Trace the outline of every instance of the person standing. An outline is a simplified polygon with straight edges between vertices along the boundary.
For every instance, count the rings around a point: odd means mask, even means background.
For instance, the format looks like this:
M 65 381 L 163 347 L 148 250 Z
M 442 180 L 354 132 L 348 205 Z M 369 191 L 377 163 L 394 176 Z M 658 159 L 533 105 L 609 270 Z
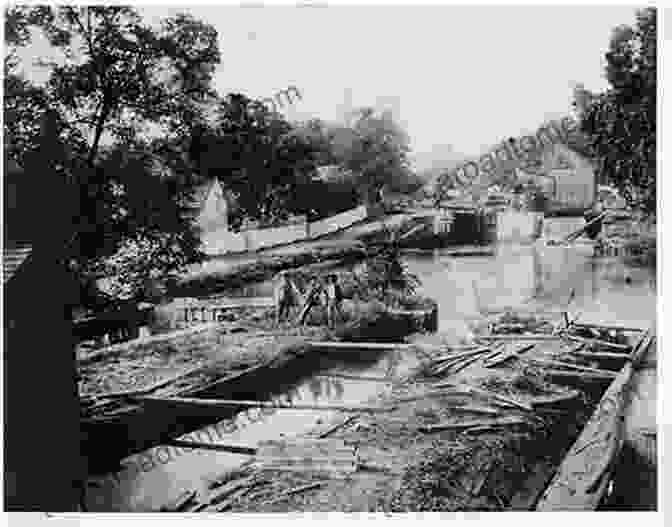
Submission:
M 587 224 L 593 221 L 593 223 L 587 226 L 585 230 L 587 236 L 592 240 L 598 240 L 599 237 L 602 231 L 603 223 L 603 218 L 597 219 L 599 217 L 604 213 L 604 206 L 600 200 L 596 200 L 593 206 L 584 214 L 584 218 Z
M 300 294 L 294 283 L 290 279 L 288 273 L 282 271 L 279 275 L 279 282 L 275 289 L 276 320 L 276 324 L 279 324 L 284 315 L 288 315 L 293 306 L 298 305 L 298 301 Z
M 341 306 L 343 296 L 338 279 L 337 275 L 333 274 L 328 277 L 327 286 L 325 292 L 327 303 L 327 314 L 328 324 L 330 328 L 333 328 L 335 324 L 335 316 L 337 312 L 342 322 L 344 318 Z
M 302 310 L 299 317 L 299 323 L 303 325 L 311 309 L 320 303 L 320 297 L 323 290 L 322 285 L 318 279 L 319 278 L 313 278 L 310 284 L 307 292 Z

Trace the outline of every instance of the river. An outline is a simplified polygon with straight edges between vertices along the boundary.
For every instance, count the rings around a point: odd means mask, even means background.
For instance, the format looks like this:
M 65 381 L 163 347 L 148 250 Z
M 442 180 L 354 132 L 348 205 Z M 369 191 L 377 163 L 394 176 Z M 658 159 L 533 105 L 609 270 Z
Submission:
M 422 282 L 419 293 L 434 298 L 439 304 L 439 331 L 459 338 L 468 334 L 471 324 L 480 318 L 480 310 L 523 305 L 542 308 L 565 308 L 572 290 L 575 296 L 567 308 L 571 315 L 580 317 L 582 321 L 596 321 L 648 328 L 656 318 L 656 273 L 649 269 L 627 267 L 615 257 L 594 258 L 591 246 L 579 244 L 569 247 L 549 247 L 539 242 L 531 245 L 505 244 L 495 246 L 492 256 L 453 257 L 441 249 L 404 256 L 404 263 Z M 144 459 L 139 465 L 147 470 L 127 470 L 117 476 L 96 479 L 87 490 L 88 510 L 99 512 L 112 511 L 141 512 L 155 510 L 179 496 L 185 490 L 204 487 L 208 480 L 248 460 L 249 456 L 202 450 L 176 455 L 166 462 L 158 461 L 154 450 L 124 460 L 127 464 Z M 320 363 L 320 371 L 311 373 L 277 398 L 286 401 L 313 403 L 344 403 L 361 404 L 390 387 L 387 383 L 322 377 L 326 374 L 353 374 L 371 376 L 402 376 L 417 364 L 417 357 L 411 352 L 391 352 L 371 361 L 350 361 L 325 357 Z M 236 415 L 234 432 L 218 437 L 212 430 L 222 430 L 221 423 L 201 432 L 200 437 L 210 436 L 216 442 L 254 447 L 260 439 L 277 439 L 305 434 L 320 422 L 329 422 L 338 412 L 328 411 L 273 410 L 262 414 L 255 409 Z M 547 223 L 546 236 L 556 238 L 574 229 L 582 219 L 556 219 Z M 261 283 L 247 288 L 241 293 L 253 296 L 269 294 L 269 284 Z

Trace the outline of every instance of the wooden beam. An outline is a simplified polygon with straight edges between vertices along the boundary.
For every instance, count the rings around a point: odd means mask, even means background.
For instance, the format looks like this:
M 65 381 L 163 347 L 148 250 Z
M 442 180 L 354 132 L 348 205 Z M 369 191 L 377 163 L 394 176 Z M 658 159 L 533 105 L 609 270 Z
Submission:
M 632 363 L 627 363 L 604 393 L 593 414 L 560 466 L 537 506 L 535 510 L 548 511 L 570 511 L 574 510 L 591 511 L 597 508 L 607 489 L 610 474 L 620 453 L 624 440 L 624 426 L 622 417 L 632 376 Z
M 453 372 L 457 373 L 476 361 L 481 360 L 487 360 L 495 355 L 499 354 L 501 352 L 498 350 L 490 350 L 483 353 L 473 357 L 470 357 L 465 360 L 453 365 Z
M 641 338 L 631 353 L 631 361 L 634 367 L 638 366 L 644 358 L 651 344 L 655 342 L 655 338 L 648 329 L 646 332 L 644 332 Z
M 256 459 L 263 464 L 264 469 L 298 471 L 324 471 L 342 473 L 356 471 L 357 463 L 356 446 L 337 439 L 306 439 L 302 438 L 295 440 L 282 440 L 260 441 L 258 447 Z
M 471 356 L 472 355 L 481 353 L 490 349 L 490 348 L 486 346 L 471 350 L 439 356 L 440 357 L 433 357 L 432 360 L 437 363 L 444 361 L 451 361 L 455 359 Z
M 532 407 L 529 405 L 484 389 L 479 388 L 463 383 L 458 384 L 448 383 L 439 383 L 434 385 L 434 387 L 439 388 L 450 387 L 468 394 L 471 392 L 490 398 L 525 411 L 532 411 Z
M 331 373 L 333 374 L 320 374 L 315 376 L 315 378 L 323 378 L 328 379 L 332 378 L 337 379 L 355 380 L 362 381 L 378 382 L 387 383 L 393 383 L 397 380 L 393 379 L 380 377 L 370 376 L 364 376 L 345 374 Z
M 563 340 L 563 335 L 541 334 L 532 334 L 510 335 L 495 335 L 479 336 L 478 339 L 480 340 L 495 341 L 525 341 L 532 340 L 536 341 L 551 340 Z
M 629 354 L 616 353 L 604 352 L 595 352 L 573 351 L 572 355 L 591 360 L 619 360 L 628 361 L 632 359 Z
M 615 377 L 616 373 L 610 370 L 606 370 L 587 367 L 566 362 L 533 358 L 524 360 L 545 366 L 568 368 L 578 371 L 590 373 L 598 375 L 611 376 Z
M 612 343 L 597 339 L 593 339 L 575 336 L 574 335 L 564 334 L 565 338 L 573 341 L 582 343 L 588 345 L 597 345 L 614 349 L 621 350 L 630 350 L 631 346 L 627 345 Z
M 255 455 L 257 452 L 257 448 L 235 445 L 225 445 L 199 442 L 178 440 L 170 440 L 163 443 L 168 446 L 173 446 L 182 448 L 210 450 L 226 452 L 238 454 Z
M 515 350 L 504 352 L 498 357 L 494 357 L 487 360 L 485 364 L 484 364 L 486 368 L 491 368 L 496 366 L 502 363 L 507 361 L 512 358 L 517 357 L 521 354 L 535 347 L 537 344 L 527 344 L 522 346 Z
M 578 371 L 556 370 L 547 370 L 543 373 L 548 376 L 553 380 L 558 382 L 567 380 L 576 382 L 579 381 L 586 381 L 607 382 L 607 383 L 613 380 L 616 374 L 606 375 L 582 372 Z
M 410 349 L 417 346 L 412 344 L 402 343 L 384 343 L 362 342 L 346 342 L 324 341 L 311 341 L 306 343 L 310 348 L 324 349 L 347 350 L 385 350 Z
M 644 328 L 638 328 L 621 326 L 613 325 L 607 325 L 587 323 L 577 322 L 573 322 L 572 326 L 576 327 L 585 328 L 592 328 L 606 330 L 613 330 L 625 332 L 640 332 L 644 331 Z
M 523 424 L 527 422 L 525 419 L 515 416 L 508 416 L 506 417 L 469 421 L 465 421 L 450 423 L 440 423 L 432 425 L 424 425 L 419 427 L 419 430 L 426 433 L 438 432 L 438 431 L 485 426 L 491 427 L 496 426 L 505 426 Z
M 327 429 L 318 434 L 318 438 L 323 439 L 327 438 L 330 435 L 340 429 L 348 425 L 359 417 L 356 415 L 352 415 L 331 426 Z
M 277 503 L 285 500 L 289 498 L 294 495 L 327 485 L 330 481 L 318 481 L 288 490 L 284 492 L 280 495 L 268 501 L 261 503 L 260 506 L 265 506 Z
M 181 512 L 183 508 L 191 502 L 195 498 L 197 493 L 196 490 L 187 490 L 181 494 L 173 501 L 160 507 L 159 512 Z
M 572 390 L 568 392 L 555 395 L 535 397 L 530 403 L 534 410 L 543 407 L 561 405 L 578 400 L 581 394 L 580 390 Z
M 289 410 L 320 410 L 329 411 L 334 410 L 352 412 L 388 412 L 394 410 L 394 407 L 383 407 L 348 405 L 327 404 L 325 405 L 283 403 L 275 401 L 254 401 L 219 399 L 182 398 L 174 397 L 160 397 L 140 396 L 131 398 L 140 403 L 148 405 L 154 405 L 188 410 L 191 409 L 215 409 L 227 410 L 240 407 L 265 408 L 271 408 Z

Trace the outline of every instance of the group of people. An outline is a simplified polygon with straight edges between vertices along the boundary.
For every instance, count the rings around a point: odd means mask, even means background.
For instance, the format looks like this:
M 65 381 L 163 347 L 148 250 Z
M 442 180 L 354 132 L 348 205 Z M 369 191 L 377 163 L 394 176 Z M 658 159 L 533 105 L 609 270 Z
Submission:
M 284 319 L 290 316 L 292 308 L 302 306 L 297 321 L 297 323 L 304 324 L 311 310 L 315 307 L 321 305 L 326 306 L 327 320 L 330 328 L 334 327 L 337 315 L 343 322 L 344 318 L 341 305 L 344 297 L 336 274 L 327 275 L 325 282 L 316 277 L 311 280 L 304 297 L 292 281 L 288 273 L 283 271 L 280 275 L 275 290 L 276 322 L 278 324 Z

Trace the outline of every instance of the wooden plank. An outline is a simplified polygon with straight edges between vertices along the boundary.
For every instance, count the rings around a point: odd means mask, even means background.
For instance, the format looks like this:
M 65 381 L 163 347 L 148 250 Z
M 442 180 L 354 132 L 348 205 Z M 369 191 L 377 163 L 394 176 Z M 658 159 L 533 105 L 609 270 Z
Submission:
M 541 334 L 522 334 L 518 335 L 495 335 L 479 336 L 478 340 L 495 341 L 527 341 L 532 340 L 536 341 L 553 340 L 563 340 L 563 335 Z
M 211 491 L 206 499 L 207 499 L 208 505 L 213 505 L 221 502 L 235 492 L 255 482 L 259 478 L 255 475 L 252 475 L 231 481 Z
M 634 367 L 638 367 L 646 355 L 651 345 L 655 343 L 655 339 L 653 335 L 647 330 L 642 336 L 642 337 L 638 343 L 634 348 L 631 354 L 631 361 Z
M 569 340 L 582 343 L 588 345 L 597 345 L 610 348 L 617 350 L 622 350 L 627 351 L 631 349 L 631 346 L 627 345 L 619 344 L 612 343 L 597 339 L 592 339 L 565 334 L 565 338 Z
M 141 396 L 132 398 L 133 400 L 146 405 L 153 405 L 180 410 L 200 409 L 223 410 L 228 410 L 239 407 L 268 408 L 291 410 L 296 410 L 300 409 L 328 411 L 333 410 L 352 412 L 366 412 L 379 413 L 393 411 L 395 407 L 382 407 L 350 405 L 326 404 L 322 405 L 306 404 L 299 403 L 295 404 L 275 401 L 251 401 L 220 399 L 211 399 L 168 397 L 160 397 Z
M 261 503 L 260 506 L 266 506 L 274 504 L 285 500 L 294 495 L 327 485 L 330 481 L 319 481 L 297 487 L 284 492 L 280 495 L 268 501 Z
M 306 343 L 310 348 L 321 349 L 348 350 L 386 350 L 409 349 L 413 348 L 415 345 L 404 343 L 384 343 L 362 342 L 346 342 L 324 341 L 310 341 Z
M 255 455 L 257 451 L 257 448 L 238 445 L 225 445 L 199 442 L 179 440 L 170 440 L 163 443 L 168 446 L 172 446 L 184 448 L 209 450 L 226 452 L 240 454 Z
M 631 363 L 627 363 L 622 369 L 603 395 L 593 414 L 560 466 L 537 506 L 536 510 L 546 511 L 595 510 L 598 506 L 608 485 L 609 475 L 613 469 L 623 444 L 624 433 L 622 416 L 626 401 L 627 393 L 630 388 L 633 368 Z
M 466 384 L 454 384 L 453 387 L 457 389 L 462 389 L 468 393 L 470 392 L 479 394 L 517 408 L 527 411 L 532 411 L 532 407 L 508 397 L 503 396 L 487 390 L 479 388 Z M 443 383 L 439 385 L 434 385 L 437 387 L 448 387 L 452 385 L 448 383 Z
M 575 351 L 570 352 L 579 357 L 591 360 L 619 360 L 628 361 L 632 359 L 629 354 L 618 353 L 602 352 L 593 352 Z
M 356 471 L 357 463 L 356 450 L 354 446 L 346 444 L 343 440 L 319 439 L 302 439 L 298 440 L 276 441 L 259 441 L 256 459 L 263 464 L 264 469 L 273 470 L 308 471 L 351 472 Z
M 467 351 L 438 356 L 439 357 L 432 357 L 432 360 L 437 363 L 445 361 L 450 361 L 459 358 L 467 357 L 476 354 L 482 353 L 489 350 L 490 348 L 486 346 Z
M 567 368 L 574 370 L 598 375 L 611 376 L 615 377 L 616 373 L 610 370 L 599 369 L 595 368 L 587 367 L 567 362 L 534 358 L 526 359 L 527 362 L 532 362 L 544 366 Z
M 571 326 L 582 328 L 592 328 L 604 330 L 613 330 L 625 332 L 640 332 L 644 331 L 644 328 L 638 328 L 622 326 L 612 325 L 607 325 L 577 322 L 573 322 Z
M 196 490 L 187 490 L 181 494 L 175 500 L 168 504 L 161 506 L 159 510 L 161 512 L 179 512 L 183 510 L 185 506 L 195 498 L 197 493 Z
M 602 382 L 610 382 L 615 378 L 616 374 L 606 375 L 590 373 L 578 371 L 558 370 L 545 370 L 544 374 L 548 376 L 556 382 L 571 381 L 574 383 L 581 381 L 591 382 L 589 381 Z
M 499 418 L 446 423 L 441 423 L 429 425 L 423 425 L 418 428 L 421 432 L 429 433 L 447 430 L 486 426 L 487 427 L 505 426 L 523 424 L 527 423 L 526 419 L 516 416 L 508 416 Z
M 478 413 L 492 415 L 501 415 L 501 410 L 493 408 L 484 407 L 471 405 L 466 405 L 464 406 L 459 406 L 451 407 L 452 412 L 453 411 L 469 413 Z
M 318 436 L 321 439 L 327 438 L 330 435 L 341 428 L 346 426 L 358 418 L 358 415 L 352 415 L 331 426 L 326 430 L 320 433 Z
M 530 403 L 533 409 L 550 406 L 562 405 L 576 401 L 580 398 L 581 394 L 580 390 L 571 390 L 565 393 L 547 396 L 535 397 Z
M 353 380 L 374 382 L 389 383 L 394 383 L 395 379 L 371 376 L 352 375 L 348 374 L 328 373 L 330 374 L 321 374 L 313 376 L 316 378 L 333 379 L 331 378 L 338 379 Z
M 446 361 L 442 363 L 437 367 L 433 371 L 433 373 L 438 374 L 448 369 L 452 369 L 458 367 L 463 367 L 472 362 L 479 359 L 483 355 L 489 352 L 489 348 L 483 348 L 477 352 L 471 353 L 465 357 L 463 356 L 451 361 Z
M 477 356 L 468 358 L 457 365 L 452 369 L 455 374 L 464 369 L 471 364 L 479 360 L 487 360 L 495 355 L 500 353 L 499 350 L 495 350 L 488 353 L 480 354 Z
M 490 360 L 486 361 L 487 362 L 483 365 L 487 368 L 491 368 L 518 356 L 523 353 L 535 347 L 537 344 L 529 344 L 521 346 L 517 349 L 508 352 L 504 352 L 498 357 L 494 357 Z

